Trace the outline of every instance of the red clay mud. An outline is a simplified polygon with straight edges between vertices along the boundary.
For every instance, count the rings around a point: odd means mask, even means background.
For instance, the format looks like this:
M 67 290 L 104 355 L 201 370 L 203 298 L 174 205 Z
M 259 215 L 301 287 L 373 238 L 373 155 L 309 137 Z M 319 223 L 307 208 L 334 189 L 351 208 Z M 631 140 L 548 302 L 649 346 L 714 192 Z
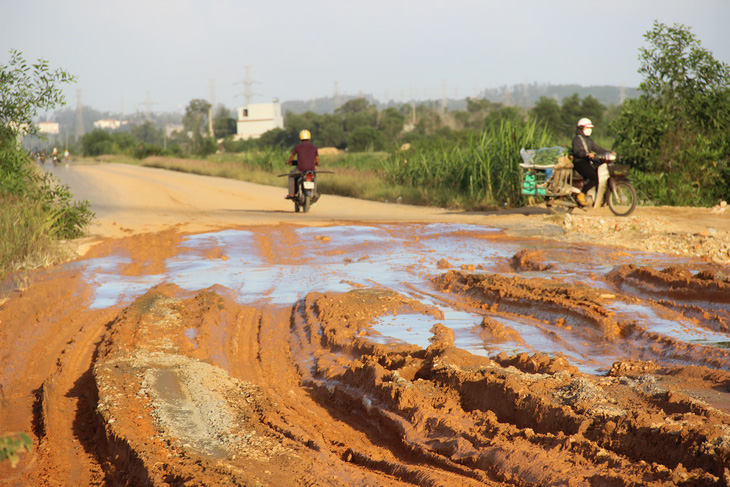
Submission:
M 26 431 L 34 440 L 33 453 L 23 454 L 17 469 L 0 463 L 0 486 L 99 485 L 488 486 L 730 486 L 730 353 L 727 347 L 730 299 L 727 265 L 653 254 L 634 264 L 632 251 L 586 244 L 568 244 L 470 227 L 436 228 L 421 224 L 351 224 L 341 228 L 320 224 L 317 229 L 287 224 L 252 226 L 194 241 L 174 229 L 102 240 L 75 263 L 31 274 L 28 288 L 11 292 L 0 305 L 0 433 Z M 288 280 L 299 286 L 303 270 L 317 273 L 329 288 L 286 294 Z M 574 266 L 588 257 L 599 263 L 588 273 Z M 181 271 L 182 261 L 193 263 L 192 277 Z

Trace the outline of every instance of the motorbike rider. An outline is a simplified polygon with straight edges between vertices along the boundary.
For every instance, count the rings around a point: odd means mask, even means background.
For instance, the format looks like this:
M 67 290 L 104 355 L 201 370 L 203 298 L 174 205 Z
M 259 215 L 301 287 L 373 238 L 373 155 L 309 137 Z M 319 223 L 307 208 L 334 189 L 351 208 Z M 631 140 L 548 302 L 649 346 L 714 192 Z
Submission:
M 590 137 L 594 126 L 589 118 L 582 118 L 577 122 L 576 133 L 572 141 L 573 157 L 573 162 L 575 170 L 583 177 L 584 181 L 581 191 L 577 196 L 577 201 L 582 207 L 589 206 L 586 197 L 587 192 L 599 183 L 599 166 L 594 166 L 592 159 L 596 157 L 596 153 L 605 153 L 609 151 L 597 145 Z
M 289 194 L 284 198 L 289 199 L 293 199 L 296 194 L 296 178 L 292 175 L 301 172 L 314 170 L 316 166 L 319 166 L 319 156 L 317 147 L 310 143 L 311 135 L 308 130 L 302 130 L 299 135 L 300 141 L 293 149 L 287 164 L 294 165 L 296 160 L 296 168 L 291 170 L 291 174 L 288 179 L 288 188 Z

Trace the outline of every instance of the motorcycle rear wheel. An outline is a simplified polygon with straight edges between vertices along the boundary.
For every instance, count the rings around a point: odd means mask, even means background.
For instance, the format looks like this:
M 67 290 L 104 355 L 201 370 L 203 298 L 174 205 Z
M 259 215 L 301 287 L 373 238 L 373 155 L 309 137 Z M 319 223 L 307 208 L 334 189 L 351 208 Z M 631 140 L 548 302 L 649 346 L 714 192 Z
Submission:
M 305 194 L 305 199 L 303 207 L 303 210 L 306 214 L 309 210 L 311 205 L 311 196 L 307 194 L 306 196 Z
M 630 181 L 624 180 L 615 181 L 611 180 L 607 192 L 607 200 L 610 210 L 617 216 L 627 216 L 635 210 L 637 203 L 637 196 L 636 191 Z

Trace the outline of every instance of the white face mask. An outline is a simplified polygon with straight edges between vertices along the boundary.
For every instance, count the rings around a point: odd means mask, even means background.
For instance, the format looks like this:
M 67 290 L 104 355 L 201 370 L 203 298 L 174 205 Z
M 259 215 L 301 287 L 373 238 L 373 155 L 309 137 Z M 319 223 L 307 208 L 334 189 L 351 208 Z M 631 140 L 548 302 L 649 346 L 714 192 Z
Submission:
M 587 136 L 591 136 L 592 132 L 592 128 L 588 127 L 585 127 L 583 130 L 584 135 Z

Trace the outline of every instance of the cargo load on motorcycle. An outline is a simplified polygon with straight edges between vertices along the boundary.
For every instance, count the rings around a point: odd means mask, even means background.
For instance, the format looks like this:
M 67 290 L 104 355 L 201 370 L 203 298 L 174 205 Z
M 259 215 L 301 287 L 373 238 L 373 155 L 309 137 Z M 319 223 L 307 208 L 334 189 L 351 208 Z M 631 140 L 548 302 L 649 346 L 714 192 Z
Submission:
M 578 204 L 576 197 L 584 183 L 583 178 L 574 169 L 572 159 L 566 147 L 557 146 L 535 149 L 520 149 L 522 161 L 520 165 L 521 181 L 521 194 L 525 196 L 544 198 L 546 206 L 556 213 L 571 213 L 575 208 L 588 209 Z M 612 152 L 595 155 L 594 163 L 598 165 L 605 164 L 606 183 L 600 187 L 604 192 L 598 194 L 596 188 L 591 189 L 587 196 L 593 206 L 598 207 L 607 204 L 612 212 L 618 216 L 627 216 L 635 209 L 637 202 L 636 192 L 629 178 L 629 169 L 627 165 L 616 164 L 616 154 Z

